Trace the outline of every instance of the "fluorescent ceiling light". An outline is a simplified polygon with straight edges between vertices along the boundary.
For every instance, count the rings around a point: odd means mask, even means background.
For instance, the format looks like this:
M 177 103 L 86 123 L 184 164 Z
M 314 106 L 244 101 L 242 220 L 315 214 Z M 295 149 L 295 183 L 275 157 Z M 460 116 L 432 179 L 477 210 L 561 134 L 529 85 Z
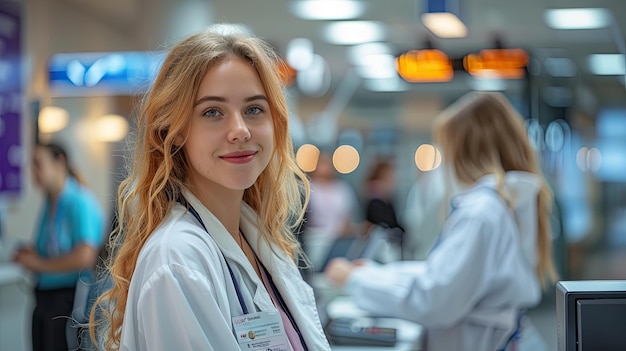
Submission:
M 372 54 L 370 55 L 366 55 L 361 57 L 360 64 L 362 66 L 384 66 L 395 67 L 395 57 L 390 54 Z
M 328 91 L 331 82 L 330 69 L 328 62 L 321 56 L 317 54 L 314 54 L 312 64 L 305 70 L 299 72 L 296 79 L 298 86 L 302 92 L 310 96 L 319 97 L 323 95 Z
M 357 68 L 357 72 L 362 78 L 373 79 L 384 79 L 393 78 L 397 76 L 397 72 L 395 70 L 393 66 L 389 65 L 390 66 L 384 65 L 386 66 L 361 66 Z
M 401 79 L 396 77 L 397 78 L 377 79 L 368 79 L 364 81 L 365 86 L 367 90 L 378 92 L 400 92 L 409 90 L 409 85 Z
M 362 78 L 372 78 L 376 79 L 389 78 L 394 78 L 398 76 L 395 67 L 395 57 L 390 54 L 372 54 L 362 56 L 360 63 L 357 68 L 357 71 Z
M 427 29 L 440 38 L 461 38 L 467 36 L 468 29 L 463 22 L 454 14 L 447 12 L 439 12 L 435 13 L 424 13 L 421 17 L 422 22 Z
M 378 43 L 366 43 L 353 46 L 349 47 L 348 56 L 351 62 L 356 65 L 360 65 L 364 64 L 364 60 L 367 60 L 366 57 L 371 55 L 386 54 L 391 54 L 391 50 L 388 44 L 382 43 L 376 42 Z
M 570 9 L 550 9 L 544 11 L 544 20 L 547 25 L 555 29 L 595 29 L 609 26 L 611 19 L 609 11 L 603 8 L 572 8 Z
M 313 44 L 310 39 L 304 38 L 298 38 L 291 40 L 288 44 L 286 52 L 286 58 L 289 65 L 295 69 L 299 71 L 304 70 L 311 66 L 314 59 L 314 55 Z
M 363 2 L 350 0 L 300 0 L 291 2 L 291 10 L 293 14 L 300 18 L 312 20 L 338 20 L 353 19 L 362 15 L 365 10 L 365 6 Z
M 381 22 L 367 21 L 341 21 L 327 24 L 323 29 L 322 35 L 326 41 L 333 44 L 344 45 L 351 45 L 384 40 L 386 33 L 385 27 Z
M 622 54 L 593 54 L 589 56 L 588 61 L 588 65 L 589 69 L 593 74 L 598 75 L 626 75 L 626 67 L 625 56 Z

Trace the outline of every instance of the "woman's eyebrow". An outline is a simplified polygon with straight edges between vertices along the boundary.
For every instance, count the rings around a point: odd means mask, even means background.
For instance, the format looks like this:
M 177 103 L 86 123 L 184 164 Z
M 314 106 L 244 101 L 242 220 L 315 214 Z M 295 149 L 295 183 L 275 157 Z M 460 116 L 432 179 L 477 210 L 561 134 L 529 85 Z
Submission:
M 248 102 L 249 102 L 257 100 L 263 100 L 268 101 L 268 98 L 264 95 L 258 94 L 260 95 L 255 95 L 247 98 L 243 101 Z
M 223 97 L 215 96 L 204 96 L 200 98 L 194 103 L 194 107 L 202 103 L 210 101 L 225 102 L 227 101 L 227 99 Z M 255 95 L 244 99 L 244 102 L 249 102 L 257 100 L 263 100 L 268 101 L 268 99 L 265 95 L 259 94 L 260 95 Z
M 203 96 L 194 103 L 194 107 L 204 102 L 212 101 L 225 102 L 228 100 L 224 98 L 217 96 Z

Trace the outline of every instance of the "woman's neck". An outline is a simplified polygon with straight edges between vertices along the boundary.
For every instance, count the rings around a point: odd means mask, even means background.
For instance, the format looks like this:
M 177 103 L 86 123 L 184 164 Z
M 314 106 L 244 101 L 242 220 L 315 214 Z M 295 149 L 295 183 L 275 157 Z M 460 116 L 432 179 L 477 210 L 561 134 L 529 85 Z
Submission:
M 223 188 L 217 189 L 213 187 L 210 191 L 202 191 L 198 187 L 190 189 L 192 192 L 201 202 L 224 226 L 231 235 L 235 238 L 239 235 L 239 226 L 241 210 L 241 204 L 243 200 L 243 191 L 229 189 Z
M 65 185 L 66 178 L 64 177 L 59 179 L 51 184 L 51 185 L 47 190 L 48 197 L 55 203 L 58 199 Z

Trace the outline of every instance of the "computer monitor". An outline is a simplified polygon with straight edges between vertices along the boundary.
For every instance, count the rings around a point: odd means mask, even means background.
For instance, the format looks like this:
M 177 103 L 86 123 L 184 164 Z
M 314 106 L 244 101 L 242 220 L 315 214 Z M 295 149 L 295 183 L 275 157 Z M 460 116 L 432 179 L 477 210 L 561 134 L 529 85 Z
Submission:
M 561 281 L 557 283 L 556 294 L 557 329 L 557 351 L 621 351 L 626 350 L 626 281 L 603 280 L 588 281 Z

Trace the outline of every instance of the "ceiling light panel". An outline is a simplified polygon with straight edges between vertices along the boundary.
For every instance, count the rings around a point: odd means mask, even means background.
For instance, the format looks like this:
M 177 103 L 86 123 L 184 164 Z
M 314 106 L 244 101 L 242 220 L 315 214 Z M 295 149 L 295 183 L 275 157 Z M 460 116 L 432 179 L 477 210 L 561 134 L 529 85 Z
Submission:
M 544 11 L 544 20 L 549 27 L 556 29 L 594 29 L 603 28 L 609 26 L 611 21 L 611 14 L 606 8 L 571 8 L 569 9 L 549 9 Z
M 365 6 L 362 1 L 350 0 L 299 0 L 291 2 L 291 10 L 294 15 L 302 19 L 315 20 L 341 20 L 354 19 L 360 17 L 365 11 Z
M 369 21 L 341 21 L 327 24 L 326 26 L 322 28 L 322 37 L 329 43 L 340 45 L 352 45 L 385 40 L 387 28 L 381 22 Z
M 590 72 L 596 75 L 626 75 L 626 67 L 625 56 L 622 54 L 593 54 L 589 56 L 588 61 L 588 65 Z
M 440 38 L 462 38 L 467 36 L 468 30 L 465 24 L 454 14 L 445 12 L 438 13 L 424 13 L 421 18 L 422 22 L 427 29 Z
M 367 43 L 351 46 L 348 50 L 348 56 L 351 62 L 356 65 L 361 65 L 366 64 L 371 59 L 367 58 L 372 55 L 391 54 L 392 50 L 388 44 L 376 42 Z
M 286 59 L 290 66 L 299 71 L 305 70 L 312 65 L 314 58 L 314 52 L 313 45 L 312 41 L 306 38 L 295 38 L 289 42 L 286 52 Z
M 398 77 L 392 60 L 391 64 L 386 64 L 378 66 L 370 66 L 366 65 L 357 67 L 357 71 L 359 75 L 363 78 L 372 79 L 385 79 Z

